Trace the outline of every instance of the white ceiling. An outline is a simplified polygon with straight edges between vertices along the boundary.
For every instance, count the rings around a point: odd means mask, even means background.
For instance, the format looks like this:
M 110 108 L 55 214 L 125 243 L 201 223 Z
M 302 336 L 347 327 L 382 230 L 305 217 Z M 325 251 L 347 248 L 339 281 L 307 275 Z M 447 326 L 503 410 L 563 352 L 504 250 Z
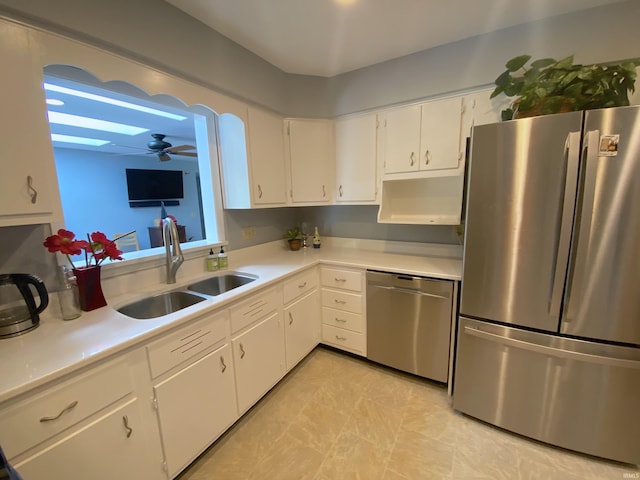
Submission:
M 441 45 L 523 23 L 621 1 L 617 0 L 165 0 L 219 32 L 285 72 L 329 77 L 384 61 Z

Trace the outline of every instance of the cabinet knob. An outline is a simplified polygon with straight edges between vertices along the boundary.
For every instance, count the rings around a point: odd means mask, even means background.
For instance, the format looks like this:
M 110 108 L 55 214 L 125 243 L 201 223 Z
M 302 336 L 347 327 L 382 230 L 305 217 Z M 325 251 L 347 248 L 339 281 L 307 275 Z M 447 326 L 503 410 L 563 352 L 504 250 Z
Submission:
M 411 152 L 410 157 L 410 166 L 414 166 L 415 162 L 415 156 L 414 152 Z
M 37 191 L 33 186 L 33 179 L 31 176 L 27 176 L 27 188 L 31 199 L 31 203 L 34 204 L 36 203 L 37 199 L 38 192 Z
M 242 344 L 241 342 L 239 345 L 240 352 L 240 358 L 243 359 L 246 353 Z
M 334 299 L 334 302 L 337 304 L 346 304 L 346 301 L 342 300 Z
M 290 321 L 289 320 L 289 325 L 292 325 L 294 318 L 293 320 L 293 316 L 291 312 L 288 312 L 289 317 Z
M 299 286 L 297 287 L 301 289 L 306 287 L 307 283 L 306 281 L 304 282 L 303 283 L 298 285 Z
M 429 165 L 431 159 L 430 155 L 430 151 L 427 149 L 425 153 L 425 165 Z
M 342 341 L 346 341 L 347 339 L 346 337 L 342 336 L 335 335 L 335 338 L 338 340 Z

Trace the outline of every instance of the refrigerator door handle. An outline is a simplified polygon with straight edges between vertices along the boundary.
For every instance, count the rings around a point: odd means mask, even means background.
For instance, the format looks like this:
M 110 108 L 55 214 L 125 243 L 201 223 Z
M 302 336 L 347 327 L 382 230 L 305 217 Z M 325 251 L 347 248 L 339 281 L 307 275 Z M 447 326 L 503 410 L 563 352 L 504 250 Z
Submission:
M 576 217 L 580 217 L 579 230 L 574 233 L 574 250 L 571 256 L 570 272 L 568 276 L 565 303 L 565 315 L 563 321 L 567 323 L 575 319 L 579 302 L 571 301 L 572 291 L 581 292 L 583 287 L 585 265 L 588 260 L 590 235 L 592 219 L 592 213 L 594 205 L 598 154 L 598 146 L 600 135 L 598 130 L 586 132 L 583 148 L 583 173 L 584 179 L 581 197 L 576 208 Z
M 570 132 L 567 136 L 565 143 L 566 173 L 561 217 L 555 261 L 555 269 L 551 287 L 551 295 L 549 305 L 549 315 L 559 318 L 560 314 L 561 303 L 567 268 L 566 258 L 568 260 L 571 238 L 571 233 L 573 221 L 573 212 L 575 205 L 577 186 L 578 167 L 580 158 L 580 132 Z
M 640 369 L 640 361 L 631 360 L 588 354 L 574 351 L 555 348 L 499 335 L 468 326 L 464 326 L 464 333 L 475 337 L 494 342 L 507 346 L 515 347 L 520 349 L 564 359 L 581 361 L 596 364 L 617 367 L 636 369 Z

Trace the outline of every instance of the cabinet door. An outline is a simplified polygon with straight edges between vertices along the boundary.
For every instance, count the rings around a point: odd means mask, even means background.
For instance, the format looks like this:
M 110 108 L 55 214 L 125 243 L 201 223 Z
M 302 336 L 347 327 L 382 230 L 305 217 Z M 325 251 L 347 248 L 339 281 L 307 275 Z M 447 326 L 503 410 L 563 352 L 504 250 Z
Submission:
M 281 378 L 285 371 L 284 342 L 282 319 L 282 312 L 278 311 L 260 322 L 232 340 L 238 404 L 238 410 L 241 415 L 260 398 Z
M 139 410 L 139 400 L 134 399 L 124 405 L 98 418 L 83 428 L 53 444 L 14 466 L 26 480 L 59 480 L 80 479 L 103 480 L 133 480 L 166 478 L 158 462 L 150 456 L 147 450 L 143 424 Z
M 400 108 L 387 111 L 384 115 L 384 173 L 395 173 L 417 171 L 419 167 L 420 147 L 420 133 L 421 111 L 420 105 L 414 105 L 406 107 Z
M 213 352 L 155 386 L 154 390 L 162 439 L 169 476 L 175 476 L 215 440 L 237 417 L 234 379 L 230 345 L 227 344 Z
M 422 124 L 420 146 L 421 144 L 420 170 L 432 170 L 457 168 L 459 163 L 463 159 L 460 149 L 461 122 L 462 110 L 462 96 L 428 102 L 422 105 Z
M 49 130 L 44 92 L 42 88 L 43 72 L 29 39 L 27 30 L 13 24 L 0 21 L 0 64 L 4 65 L 2 76 L 3 85 L 0 91 L 0 102 L 2 109 L 0 116 L 0 141 L 2 145 L 0 156 L 3 172 L 0 178 L 0 225 L 47 222 L 52 221 L 51 214 L 60 212 L 59 201 L 53 194 L 57 187 L 54 159 Z M 1 218 L 4 216 L 23 216 L 23 217 Z
M 369 203 L 375 203 L 376 197 L 377 175 L 377 148 L 376 144 L 377 136 L 377 114 L 368 115 L 348 118 L 337 120 L 335 124 L 336 144 L 336 202 Z
M 290 119 L 288 123 L 288 133 L 291 170 L 291 187 L 292 203 L 328 203 L 332 197 L 335 157 L 333 122 L 325 120 L 298 120 Z
M 283 129 L 284 125 L 283 118 L 265 111 L 249 107 L 248 111 L 249 119 L 249 143 L 252 184 L 252 195 L 253 203 L 257 205 L 264 205 L 285 204 L 287 200 L 286 195 L 286 177 Z
M 319 343 L 321 335 L 321 320 L 319 298 L 319 292 L 316 290 L 297 301 L 285 309 L 285 334 L 286 358 L 287 370 L 291 369 Z

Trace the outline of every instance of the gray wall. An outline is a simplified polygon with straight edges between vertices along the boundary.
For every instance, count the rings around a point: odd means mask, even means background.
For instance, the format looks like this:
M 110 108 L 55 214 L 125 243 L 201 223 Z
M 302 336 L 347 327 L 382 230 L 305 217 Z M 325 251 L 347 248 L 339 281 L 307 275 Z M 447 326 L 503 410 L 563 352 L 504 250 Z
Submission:
M 635 41 L 640 13 L 640 2 L 632 0 L 515 27 L 438 47 L 330 78 L 286 74 L 253 54 L 162 0 L 0 0 L 0 12 L 107 48 L 228 94 L 292 116 L 325 117 L 370 109 L 490 84 L 504 68 L 505 61 L 518 54 L 529 53 L 535 57 L 575 55 L 577 61 L 587 63 L 610 61 L 640 57 L 640 42 Z M 454 227 L 385 225 L 376 223 L 376 207 L 334 207 L 267 209 L 252 211 L 226 211 L 224 216 L 231 249 L 278 239 L 290 225 L 304 221 L 319 225 L 322 235 L 443 243 L 458 243 Z M 241 228 L 256 226 L 256 240 L 243 240 Z

